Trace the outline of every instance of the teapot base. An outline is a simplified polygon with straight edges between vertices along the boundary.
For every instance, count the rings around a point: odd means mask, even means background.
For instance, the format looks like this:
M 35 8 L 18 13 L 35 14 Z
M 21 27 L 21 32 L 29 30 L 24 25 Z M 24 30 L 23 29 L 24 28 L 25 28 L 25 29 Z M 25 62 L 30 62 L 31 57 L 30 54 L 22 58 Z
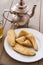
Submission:
M 14 29 L 21 28 L 28 28 L 28 23 L 22 26 L 15 26 L 14 24 Z

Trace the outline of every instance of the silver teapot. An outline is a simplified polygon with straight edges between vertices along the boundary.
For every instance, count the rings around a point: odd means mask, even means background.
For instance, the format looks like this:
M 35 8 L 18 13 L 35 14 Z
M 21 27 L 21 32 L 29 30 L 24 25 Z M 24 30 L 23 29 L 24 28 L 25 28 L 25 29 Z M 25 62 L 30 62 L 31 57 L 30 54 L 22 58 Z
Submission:
M 28 12 L 28 8 L 24 1 L 25 0 L 20 0 L 18 4 L 15 5 L 14 10 L 8 11 L 4 11 L 3 16 L 5 19 L 12 23 L 14 23 L 14 25 L 18 26 L 16 27 L 21 26 L 28 25 L 29 21 L 31 18 L 32 17 L 33 17 L 35 11 L 36 5 L 33 6 L 32 12 L 29 16 Z M 5 17 L 5 13 L 8 12 L 12 15 L 12 20 L 7 19 L 7 17 Z

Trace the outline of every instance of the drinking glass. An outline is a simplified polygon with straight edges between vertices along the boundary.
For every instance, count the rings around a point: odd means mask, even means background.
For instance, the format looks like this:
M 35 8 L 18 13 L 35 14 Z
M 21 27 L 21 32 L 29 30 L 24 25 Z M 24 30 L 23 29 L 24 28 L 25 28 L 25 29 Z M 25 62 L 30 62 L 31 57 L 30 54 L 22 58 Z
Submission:
M 4 19 L 0 17 L 0 40 L 3 36 L 3 33 L 5 24 Z

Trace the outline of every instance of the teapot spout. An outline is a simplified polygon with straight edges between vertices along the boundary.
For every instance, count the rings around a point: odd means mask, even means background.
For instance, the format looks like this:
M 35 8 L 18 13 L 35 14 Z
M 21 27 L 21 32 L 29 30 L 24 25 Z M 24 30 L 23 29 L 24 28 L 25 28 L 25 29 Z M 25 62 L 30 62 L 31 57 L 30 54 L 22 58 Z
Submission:
M 30 18 L 33 17 L 33 16 L 35 12 L 36 5 L 35 4 L 32 10 L 32 13 L 30 14 Z

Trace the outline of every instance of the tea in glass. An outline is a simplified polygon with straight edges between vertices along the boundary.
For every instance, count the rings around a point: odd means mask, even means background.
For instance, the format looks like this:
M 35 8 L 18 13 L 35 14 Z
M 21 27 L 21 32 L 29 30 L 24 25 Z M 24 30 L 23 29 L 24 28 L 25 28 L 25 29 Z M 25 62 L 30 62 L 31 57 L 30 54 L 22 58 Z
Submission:
M 4 25 L 3 21 L 0 21 L 0 39 L 1 39 L 3 35 Z

